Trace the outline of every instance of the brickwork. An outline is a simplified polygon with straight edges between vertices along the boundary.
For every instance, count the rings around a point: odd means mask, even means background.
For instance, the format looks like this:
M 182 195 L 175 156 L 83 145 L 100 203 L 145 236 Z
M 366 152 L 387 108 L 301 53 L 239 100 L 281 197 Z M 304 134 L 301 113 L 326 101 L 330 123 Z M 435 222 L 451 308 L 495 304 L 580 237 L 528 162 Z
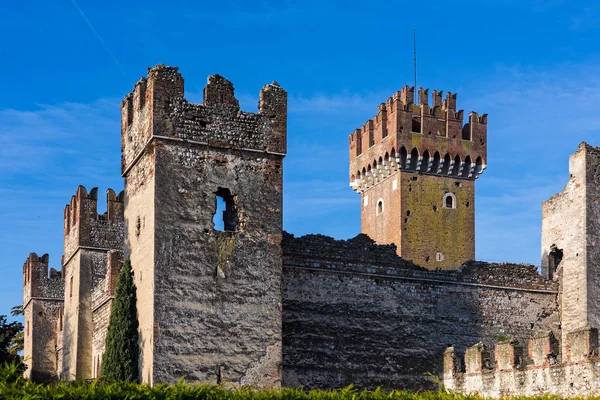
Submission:
M 456 94 L 448 93 L 443 102 L 441 92 L 433 91 L 432 107 L 428 106 L 428 90 L 419 89 L 419 105 L 413 104 L 413 88 L 405 87 L 378 108 L 378 115 L 350 135 L 350 184 L 361 196 L 362 232 L 372 237 L 379 243 L 395 243 L 398 247 L 398 254 L 430 269 L 439 268 L 444 269 L 455 268 L 464 262 L 475 258 L 474 233 L 474 181 L 486 168 L 487 146 L 487 115 L 469 114 L 469 122 L 463 126 L 463 110 L 456 112 Z M 449 208 L 446 198 L 450 195 L 453 202 Z

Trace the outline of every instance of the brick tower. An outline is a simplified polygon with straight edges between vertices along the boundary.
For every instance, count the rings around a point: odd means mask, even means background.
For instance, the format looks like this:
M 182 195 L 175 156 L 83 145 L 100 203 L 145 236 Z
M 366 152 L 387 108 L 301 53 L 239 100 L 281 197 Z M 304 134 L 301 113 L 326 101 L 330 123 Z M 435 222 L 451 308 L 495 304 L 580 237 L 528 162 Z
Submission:
M 379 106 L 377 115 L 350 135 L 350 184 L 361 196 L 361 219 L 362 231 L 381 244 L 395 243 L 399 255 L 429 269 L 454 269 L 475 257 L 474 196 L 474 183 L 486 166 L 487 113 L 481 116 L 474 112 L 469 113 L 468 123 L 463 126 L 463 110 L 456 111 L 456 94 L 448 93 L 443 101 L 441 92 L 433 91 L 431 107 L 428 101 L 428 89 L 419 89 L 418 96 L 419 104 L 414 104 L 414 88 L 405 87 Z
M 126 203 L 126 252 L 131 261 L 138 292 L 138 310 L 141 339 L 141 378 L 144 383 L 175 382 L 183 376 L 189 381 L 209 381 L 272 387 L 281 385 L 282 193 L 282 167 L 286 149 L 287 94 L 276 82 L 261 89 L 258 114 L 241 111 L 231 83 L 219 75 L 209 76 L 202 104 L 191 104 L 184 99 L 184 81 L 177 68 L 158 65 L 136 84 L 134 91 L 122 101 L 122 172 L 125 179 Z M 224 211 L 218 214 L 217 201 L 225 203 Z

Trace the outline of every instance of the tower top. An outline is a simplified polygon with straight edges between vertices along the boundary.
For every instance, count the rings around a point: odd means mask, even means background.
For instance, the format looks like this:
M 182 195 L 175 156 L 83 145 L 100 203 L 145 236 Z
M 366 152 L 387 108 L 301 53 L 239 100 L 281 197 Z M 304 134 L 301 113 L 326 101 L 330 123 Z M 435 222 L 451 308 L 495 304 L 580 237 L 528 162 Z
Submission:
M 418 88 L 418 104 L 414 104 L 414 87 L 406 86 L 378 106 L 378 113 L 350 135 L 349 139 L 350 155 L 350 184 L 357 191 L 363 191 L 395 170 L 405 170 L 447 176 L 464 179 L 476 179 L 486 167 L 487 149 L 487 113 L 481 116 L 474 112 L 468 113 L 468 121 L 463 125 L 464 110 L 456 110 L 457 93 L 447 92 L 444 99 L 441 90 L 431 90 L 431 104 L 428 89 Z

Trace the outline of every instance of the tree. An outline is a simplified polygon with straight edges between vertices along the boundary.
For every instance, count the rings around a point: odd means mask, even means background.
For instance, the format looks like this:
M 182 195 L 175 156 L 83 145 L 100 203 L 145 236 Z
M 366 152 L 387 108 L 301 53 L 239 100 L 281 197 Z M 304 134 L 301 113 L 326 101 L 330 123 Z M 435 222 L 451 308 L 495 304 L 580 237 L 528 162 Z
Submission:
M 24 333 L 22 328 L 12 339 L 8 348 L 8 352 L 11 354 L 16 355 L 20 352 L 24 350 Z M 10 312 L 12 316 L 24 315 L 23 307 L 24 306 L 21 305 L 12 307 Z
M 5 315 L 0 315 L 0 365 L 7 364 L 17 363 L 22 372 L 24 372 L 26 367 L 25 367 L 19 354 L 13 350 L 13 340 L 21 334 L 22 336 L 23 326 L 20 322 L 7 323 L 7 319 Z
M 102 375 L 110 379 L 121 381 L 134 382 L 138 381 L 139 338 L 136 302 L 136 287 L 133 280 L 133 274 L 130 261 L 126 260 L 122 267 L 118 277 L 115 292 L 115 296 L 106 339 L 106 349 L 102 361 Z

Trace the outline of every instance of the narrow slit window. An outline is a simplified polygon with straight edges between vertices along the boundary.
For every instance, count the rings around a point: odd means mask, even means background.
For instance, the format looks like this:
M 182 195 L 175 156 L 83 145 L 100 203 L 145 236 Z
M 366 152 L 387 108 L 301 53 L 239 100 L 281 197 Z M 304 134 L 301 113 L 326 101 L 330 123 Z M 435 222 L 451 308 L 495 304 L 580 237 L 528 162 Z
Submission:
M 216 195 L 216 211 L 213 217 L 214 229 L 219 231 L 234 232 L 239 230 L 239 218 L 235 203 L 235 198 L 227 188 L 218 188 Z

